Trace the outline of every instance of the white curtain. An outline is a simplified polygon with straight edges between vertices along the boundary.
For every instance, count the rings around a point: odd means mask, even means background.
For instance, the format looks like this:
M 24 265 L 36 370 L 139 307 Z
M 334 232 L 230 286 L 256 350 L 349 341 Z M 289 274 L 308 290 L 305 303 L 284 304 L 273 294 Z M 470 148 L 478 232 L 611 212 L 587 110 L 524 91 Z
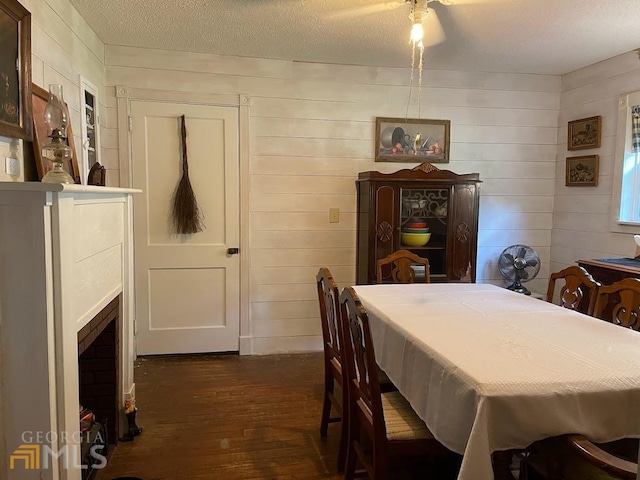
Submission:
M 632 152 L 636 153 L 640 153 L 640 104 L 632 107 L 631 108 L 632 125 L 631 134 L 632 148 Z

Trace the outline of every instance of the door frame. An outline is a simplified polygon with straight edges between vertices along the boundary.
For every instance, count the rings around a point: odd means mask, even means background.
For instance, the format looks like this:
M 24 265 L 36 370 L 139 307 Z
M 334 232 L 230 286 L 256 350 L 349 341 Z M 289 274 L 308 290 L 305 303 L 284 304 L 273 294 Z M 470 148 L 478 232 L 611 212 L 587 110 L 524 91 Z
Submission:
M 238 107 L 239 129 L 239 158 L 240 246 L 240 327 L 239 350 L 240 355 L 251 355 L 253 348 L 251 332 L 249 293 L 250 286 L 249 275 L 250 258 L 249 245 L 249 193 L 250 137 L 249 133 L 251 97 L 247 95 L 223 94 L 216 94 L 196 92 L 184 92 L 115 86 L 117 108 L 118 150 L 121 187 L 132 187 L 132 142 L 130 114 L 131 110 L 131 101 L 146 101 L 229 107 Z M 130 312 L 130 317 L 135 320 L 135 312 Z M 134 336 L 138 329 L 134 328 Z

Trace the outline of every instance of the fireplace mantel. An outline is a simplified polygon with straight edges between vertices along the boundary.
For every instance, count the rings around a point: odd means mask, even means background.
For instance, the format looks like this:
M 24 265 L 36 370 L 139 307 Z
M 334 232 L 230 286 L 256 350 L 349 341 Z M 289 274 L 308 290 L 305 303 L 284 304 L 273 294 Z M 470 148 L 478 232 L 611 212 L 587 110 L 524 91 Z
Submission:
M 120 378 L 117 397 L 121 403 L 135 395 L 133 377 L 134 341 L 132 195 L 139 190 L 75 185 L 0 182 L 0 452 L 0 478 L 60 480 L 80 480 L 80 469 L 64 468 L 62 459 L 54 460 L 49 467 L 38 472 L 24 469 L 22 461 L 10 472 L 9 455 L 32 437 L 23 437 L 23 432 L 55 432 L 42 442 L 55 452 L 65 449 L 73 455 L 80 448 L 73 434 L 79 430 L 78 405 L 78 332 L 117 295 L 121 295 Z

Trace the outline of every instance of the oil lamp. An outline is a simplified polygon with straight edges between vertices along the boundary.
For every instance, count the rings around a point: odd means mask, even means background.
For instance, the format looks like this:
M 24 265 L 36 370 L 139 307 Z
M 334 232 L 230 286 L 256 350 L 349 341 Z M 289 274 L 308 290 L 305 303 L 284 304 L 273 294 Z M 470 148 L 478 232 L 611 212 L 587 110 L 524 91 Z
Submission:
M 42 148 L 42 156 L 52 162 L 53 168 L 43 176 L 42 182 L 49 183 L 54 183 L 73 184 L 74 180 L 72 176 L 64 170 L 63 162 L 72 158 L 72 149 L 67 145 L 66 128 L 69 120 L 68 115 L 68 111 L 63 99 L 63 92 L 62 85 L 56 84 L 49 85 L 49 97 L 44 114 L 44 118 L 50 132 L 49 137 L 52 140 Z

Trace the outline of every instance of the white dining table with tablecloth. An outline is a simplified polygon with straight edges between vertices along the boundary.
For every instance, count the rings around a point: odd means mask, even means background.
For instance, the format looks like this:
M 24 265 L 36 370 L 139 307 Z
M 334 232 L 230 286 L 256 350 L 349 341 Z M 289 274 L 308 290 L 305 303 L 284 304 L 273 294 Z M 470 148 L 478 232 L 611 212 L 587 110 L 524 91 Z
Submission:
M 523 448 L 540 439 L 567 433 L 582 433 L 597 443 L 627 437 L 640 437 L 640 333 L 533 298 L 488 284 L 401 284 L 354 286 L 368 314 L 377 361 L 440 442 L 463 457 L 458 480 L 493 480 L 491 454 L 495 451 Z

